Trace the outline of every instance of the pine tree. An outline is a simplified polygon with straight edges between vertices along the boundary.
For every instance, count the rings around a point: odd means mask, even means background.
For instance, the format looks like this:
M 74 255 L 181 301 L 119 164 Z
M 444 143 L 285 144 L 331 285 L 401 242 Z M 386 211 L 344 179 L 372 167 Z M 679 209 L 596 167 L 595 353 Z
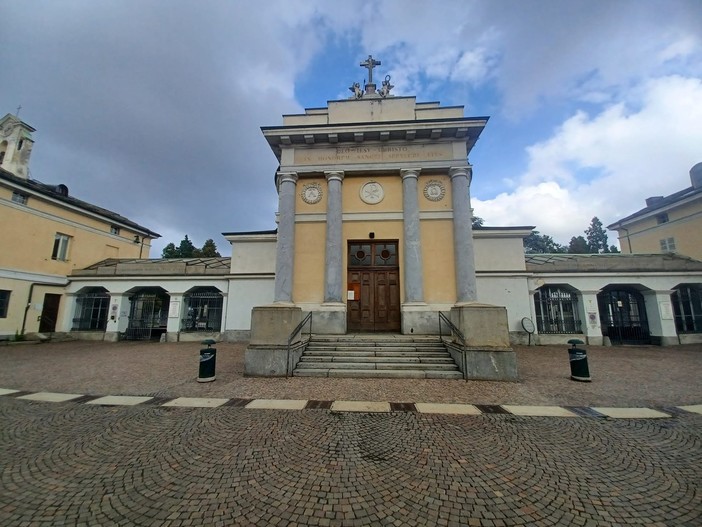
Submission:
M 221 257 L 221 254 L 217 250 L 216 245 L 212 238 L 205 241 L 205 242 L 200 252 L 200 257 Z
M 592 218 L 590 226 L 585 232 L 587 240 L 588 250 L 589 253 L 609 253 L 610 249 L 608 243 L 608 237 L 601 221 L 596 216 Z
M 590 252 L 589 247 L 587 242 L 583 236 L 571 237 L 571 239 L 568 248 L 568 253 L 573 254 L 586 254 Z

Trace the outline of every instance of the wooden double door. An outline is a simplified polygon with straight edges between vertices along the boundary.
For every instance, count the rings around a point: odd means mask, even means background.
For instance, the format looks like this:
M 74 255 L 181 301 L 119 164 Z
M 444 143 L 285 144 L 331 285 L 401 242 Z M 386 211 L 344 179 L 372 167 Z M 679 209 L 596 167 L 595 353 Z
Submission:
M 400 312 L 399 268 L 397 251 L 398 241 L 379 241 L 369 240 L 348 242 L 347 307 L 347 332 L 399 332 L 401 323 Z

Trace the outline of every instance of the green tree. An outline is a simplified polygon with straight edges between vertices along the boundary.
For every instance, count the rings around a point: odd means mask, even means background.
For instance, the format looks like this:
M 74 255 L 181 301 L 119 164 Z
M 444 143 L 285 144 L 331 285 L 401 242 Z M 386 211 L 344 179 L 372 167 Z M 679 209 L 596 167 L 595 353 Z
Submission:
M 202 248 L 199 252 L 201 257 L 221 257 L 221 254 L 217 250 L 216 245 L 212 238 L 205 241 L 205 242 Z
M 540 235 L 538 231 L 532 231 L 532 233 L 524 239 L 524 243 L 525 253 L 531 254 L 534 253 L 562 253 L 566 251 L 566 248 L 554 241 L 552 237 L 547 235 Z
M 482 227 L 484 223 L 484 219 L 482 218 L 477 216 L 473 216 L 472 219 L 472 228 L 478 228 Z
M 594 254 L 599 253 L 609 253 L 610 249 L 608 243 L 608 237 L 601 221 L 596 216 L 592 218 L 590 226 L 585 231 L 589 252 Z
M 219 257 L 221 256 L 217 249 L 215 242 L 211 239 L 206 240 L 202 248 L 201 249 L 194 246 L 187 234 L 177 247 L 172 242 L 165 246 L 162 252 L 162 258 L 184 258 L 207 257 Z
M 587 242 L 583 236 L 579 236 L 575 237 L 572 237 L 569 243 L 568 250 L 567 252 L 573 254 L 589 254 L 590 250 Z
M 194 257 L 194 253 L 196 249 L 192 242 L 189 239 L 187 233 L 184 238 L 180 243 L 178 249 L 179 257 L 184 258 L 189 258 Z
M 179 257 L 179 252 L 177 248 L 175 247 L 174 243 L 169 243 L 169 244 L 165 246 L 162 252 L 162 258 L 175 258 Z

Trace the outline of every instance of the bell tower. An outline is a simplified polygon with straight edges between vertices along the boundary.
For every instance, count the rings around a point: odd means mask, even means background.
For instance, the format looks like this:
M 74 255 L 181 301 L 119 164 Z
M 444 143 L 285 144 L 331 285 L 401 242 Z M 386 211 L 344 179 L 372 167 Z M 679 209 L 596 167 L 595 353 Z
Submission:
M 6 114 L 0 121 L 0 167 L 18 177 L 28 179 L 29 175 L 28 165 L 33 145 L 32 133 L 35 129 L 22 121 L 17 116 L 10 114 Z

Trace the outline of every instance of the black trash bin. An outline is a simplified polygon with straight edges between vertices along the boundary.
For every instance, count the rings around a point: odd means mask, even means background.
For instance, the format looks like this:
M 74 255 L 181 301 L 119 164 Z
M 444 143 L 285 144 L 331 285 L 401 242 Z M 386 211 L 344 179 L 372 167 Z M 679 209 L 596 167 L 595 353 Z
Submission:
M 571 349 L 569 351 L 568 349 L 571 373 L 571 379 L 576 381 L 585 382 L 591 382 L 589 371 L 586 350 L 575 347 L 579 344 L 583 344 L 583 341 L 576 339 L 572 339 L 567 342 L 572 345 Z
M 197 380 L 199 382 L 210 382 L 215 380 L 216 360 L 216 348 L 212 348 L 211 345 L 216 343 L 213 339 L 208 339 L 201 342 L 209 347 L 200 350 L 199 373 Z

